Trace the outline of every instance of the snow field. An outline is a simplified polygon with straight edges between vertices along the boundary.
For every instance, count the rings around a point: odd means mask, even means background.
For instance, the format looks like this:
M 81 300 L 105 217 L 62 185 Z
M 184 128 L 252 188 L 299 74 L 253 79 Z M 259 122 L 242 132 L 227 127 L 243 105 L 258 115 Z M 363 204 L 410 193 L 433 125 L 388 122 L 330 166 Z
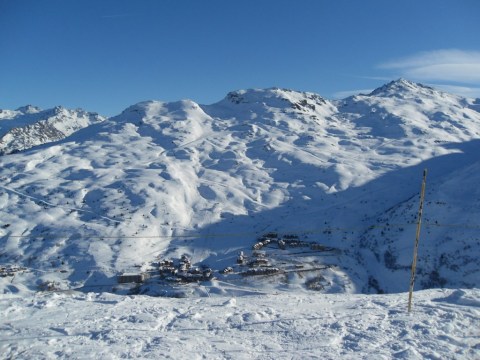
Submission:
M 178 359 L 302 359 L 308 358 L 329 359 L 393 359 L 477 359 L 480 355 L 480 334 L 477 329 L 480 316 L 480 292 L 476 290 L 427 290 L 414 293 L 414 306 L 411 315 L 406 312 L 407 294 L 381 295 L 336 295 L 277 293 L 259 295 L 219 296 L 186 299 L 154 298 L 146 296 L 121 296 L 109 294 L 79 293 L 45 293 L 30 297 L 3 296 L 0 303 L 3 320 L 0 326 L 0 349 L 4 358 L 29 359 L 33 358 L 52 359 L 64 358 L 73 359 L 165 358 Z

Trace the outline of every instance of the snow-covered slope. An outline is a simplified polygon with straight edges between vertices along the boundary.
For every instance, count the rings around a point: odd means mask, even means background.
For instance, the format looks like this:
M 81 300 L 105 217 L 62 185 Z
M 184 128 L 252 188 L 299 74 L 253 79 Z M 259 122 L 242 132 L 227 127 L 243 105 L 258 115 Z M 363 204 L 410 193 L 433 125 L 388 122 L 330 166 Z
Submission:
M 37 107 L 31 105 L 27 105 L 14 111 L 8 110 L 0 110 L 0 155 L 12 153 L 28 149 L 35 146 L 61 140 L 78 130 L 95 123 L 103 121 L 104 118 L 95 113 L 89 113 L 79 109 L 75 110 L 71 110 L 61 107 L 57 107 L 43 111 Z
M 367 95 L 360 95 L 337 101 L 329 101 L 315 94 L 275 88 L 232 92 L 215 105 L 200 105 L 188 100 L 171 103 L 148 101 L 133 105 L 117 116 L 78 131 L 62 141 L 24 153 L 14 154 L 0 158 L 0 227 L 0 263 L 25 267 L 16 273 L 15 282 L 31 289 L 48 284 L 62 288 L 101 286 L 110 291 L 119 272 L 148 272 L 156 278 L 137 291 L 160 295 L 164 291 L 157 283 L 159 259 L 177 259 L 187 253 L 192 264 L 210 266 L 219 282 L 211 283 L 211 290 L 221 293 L 225 283 L 240 283 L 255 287 L 308 291 L 312 288 L 326 292 L 403 291 L 408 288 L 408 265 L 413 246 L 416 212 L 423 168 L 429 169 L 425 228 L 422 233 L 418 286 L 478 287 L 478 195 L 472 187 L 479 182 L 477 152 L 480 136 L 480 117 L 477 100 L 461 98 L 401 79 L 386 85 Z M 271 240 L 255 253 L 251 248 L 262 234 Z M 244 251 L 245 265 L 236 264 L 239 251 Z M 222 274 L 220 270 L 232 266 L 232 274 Z M 255 276 L 259 268 L 270 276 Z M 201 292 L 201 288 L 190 288 L 186 293 Z M 3 287 L 12 286 L 4 280 Z
M 417 277 L 418 287 L 425 288 L 452 286 L 452 282 L 460 287 L 478 287 L 480 275 L 480 261 L 479 252 L 480 246 L 479 225 L 480 211 L 480 162 L 478 158 L 479 140 L 459 147 L 464 153 L 434 159 L 427 164 L 434 172 L 427 193 L 421 233 L 421 245 L 419 249 L 420 262 Z M 392 292 L 405 290 L 404 279 L 409 276 L 412 259 L 412 245 L 416 229 L 414 224 L 418 210 L 418 197 L 412 197 L 388 210 L 378 218 L 375 227 L 366 231 L 361 237 L 360 246 L 361 260 L 370 273 L 369 288 L 381 292 Z M 448 176 L 441 173 L 446 170 L 446 162 L 455 166 L 456 170 L 447 172 Z M 475 159 L 471 164 L 465 164 L 465 157 Z
M 356 95 L 341 101 L 340 111 L 349 115 L 350 120 L 358 126 L 363 126 L 370 129 L 370 134 L 395 140 L 407 138 L 413 140 L 435 142 L 457 142 L 461 140 L 465 141 L 479 136 L 478 131 L 478 110 L 475 106 L 475 101 L 452 95 L 423 85 L 401 79 L 385 85 L 375 90 L 370 95 Z

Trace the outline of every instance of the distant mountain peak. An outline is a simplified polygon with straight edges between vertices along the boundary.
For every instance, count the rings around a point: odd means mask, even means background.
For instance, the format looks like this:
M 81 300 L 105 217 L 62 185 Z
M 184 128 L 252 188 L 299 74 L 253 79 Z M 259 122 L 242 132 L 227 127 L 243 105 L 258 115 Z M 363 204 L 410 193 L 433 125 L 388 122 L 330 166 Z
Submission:
M 273 87 L 272 88 L 239 90 L 230 92 L 227 95 L 219 104 L 230 107 L 233 103 L 233 111 L 239 105 L 243 105 L 246 107 L 257 106 L 269 111 L 268 109 L 278 109 L 282 111 L 288 111 L 288 109 L 301 112 L 314 112 L 330 103 L 319 95 L 314 93 L 297 91 L 283 88 Z
M 112 118 L 119 120 L 132 120 L 132 114 L 137 114 L 136 117 L 152 116 L 156 116 L 160 114 L 164 114 L 169 113 L 175 111 L 181 111 L 186 112 L 190 110 L 197 110 L 201 107 L 195 102 L 186 98 L 185 100 L 181 100 L 172 102 L 166 102 L 155 100 L 149 100 L 140 102 L 133 105 L 125 109 L 122 113 Z
M 283 98 L 280 89 L 276 88 L 269 88 L 263 89 L 254 88 L 250 89 L 237 90 L 229 92 L 226 97 L 227 100 L 235 104 L 249 104 L 261 102 L 265 101 L 265 99 L 274 98 Z
M 36 106 L 34 106 L 29 104 L 24 106 L 23 106 L 16 109 L 16 110 L 25 114 L 32 114 L 40 112 L 42 109 Z
M 236 104 L 245 103 L 250 103 L 264 102 L 269 99 L 278 99 L 286 102 L 291 100 L 293 98 L 303 97 L 313 99 L 319 99 L 324 100 L 320 95 L 306 92 L 302 92 L 284 88 L 273 87 L 261 89 L 257 88 L 253 89 L 239 90 L 233 91 L 228 93 L 226 99 Z
M 105 120 L 105 118 L 95 113 L 86 112 L 80 109 L 70 110 L 60 106 L 51 109 L 43 110 L 33 105 L 27 105 L 12 111 L 7 111 L 1 120 L 5 120 L 0 123 L 0 155 L 13 153 L 28 149 L 34 146 L 40 145 L 63 139 L 77 131 L 90 125 Z
M 411 81 L 403 78 L 398 79 L 390 82 L 372 91 L 368 96 L 390 96 L 401 97 L 407 94 L 412 93 L 416 93 L 420 92 L 424 93 L 433 94 L 436 90 L 432 87 Z

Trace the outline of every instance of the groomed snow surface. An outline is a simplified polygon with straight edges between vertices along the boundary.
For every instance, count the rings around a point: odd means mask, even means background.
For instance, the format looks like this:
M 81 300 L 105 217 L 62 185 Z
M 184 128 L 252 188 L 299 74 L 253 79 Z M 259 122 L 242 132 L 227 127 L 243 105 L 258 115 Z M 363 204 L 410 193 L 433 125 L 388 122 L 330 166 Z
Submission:
M 479 319 L 480 315 L 480 290 L 424 290 L 415 293 L 413 313 L 407 314 L 407 294 L 377 295 L 307 294 L 277 293 L 230 297 L 216 296 L 187 299 L 158 298 L 146 296 L 122 296 L 106 293 L 43 293 L 33 297 L 3 296 L 0 302 L 2 317 L 0 347 L 1 357 L 9 359 L 50 359 L 57 358 L 80 359 L 108 359 L 131 358 L 158 359 L 425 359 L 480 359 Z

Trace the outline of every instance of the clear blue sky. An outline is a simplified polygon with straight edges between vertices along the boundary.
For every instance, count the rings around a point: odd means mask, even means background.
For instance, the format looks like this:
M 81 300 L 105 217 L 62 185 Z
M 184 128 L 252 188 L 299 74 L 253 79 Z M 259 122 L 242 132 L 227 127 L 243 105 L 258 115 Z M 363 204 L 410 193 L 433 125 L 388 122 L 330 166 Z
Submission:
M 188 98 L 205 105 L 218 101 L 230 90 L 275 86 L 315 92 L 327 98 L 341 97 L 352 91 L 373 89 L 391 79 L 402 77 L 429 84 L 437 84 L 455 92 L 480 97 L 480 1 L 474 0 L 375 0 L 369 1 L 321 0 L 83 0 L 0 0 L 0 108 L 13 109 L 28 103 L 46 108 L 58 105 L 75 108 L 80 107 L 107 115 L 115 115 L 131 104 L 148 99 L 171 101 Z

